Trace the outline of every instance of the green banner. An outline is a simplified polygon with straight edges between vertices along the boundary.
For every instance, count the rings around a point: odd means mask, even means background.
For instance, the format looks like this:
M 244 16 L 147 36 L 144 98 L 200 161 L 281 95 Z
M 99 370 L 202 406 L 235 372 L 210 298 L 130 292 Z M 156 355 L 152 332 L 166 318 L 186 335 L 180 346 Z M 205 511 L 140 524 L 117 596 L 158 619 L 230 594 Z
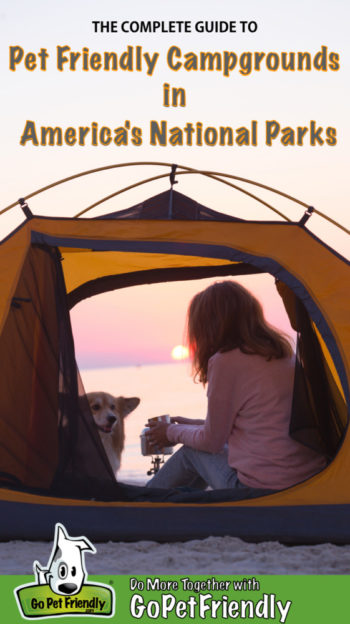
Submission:
M 350 576 L 266 576 L 227 575 L 223 576 L 182 575 L 178 576 L 89 576 L 89 582 L 84 585 L 79 593 L 70 597 L 54 594 L 47 585 L 33 585 L 33 576 L 9 576 L 0 576 L 1 621 L 10 624 L 18 624 L 27 619 L 52 622 L 57 617 L 64 618 L 64 622 L 77 624 L 90 618 L 108 620 L 128 624 L 139 621 L 145 624 L 156 622 L 164 624 L 211 622 L 269 622 L 295 624 L 329 624 L 349 621 Z M 16 599 L 16 594 L 21 603 L 23 614 Z M 111 602 L 115 595 L 115 605 Z

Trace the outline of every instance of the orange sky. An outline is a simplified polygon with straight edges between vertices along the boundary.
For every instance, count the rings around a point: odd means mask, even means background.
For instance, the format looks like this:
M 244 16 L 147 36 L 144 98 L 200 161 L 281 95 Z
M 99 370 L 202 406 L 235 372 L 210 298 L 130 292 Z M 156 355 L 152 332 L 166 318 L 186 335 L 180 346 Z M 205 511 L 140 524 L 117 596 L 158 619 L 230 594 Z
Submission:
M 171 351 L 174 346 L 183 343 L 187 306 L 192 296 L 214 281 L 205 279 L 187 282 L 148 285 L 128 288 L 112 293 L 108 293 L 80 303 L 72 311 L 71 315 L 79 362 L 81 368 L 149 363 L 169 362 L 171 358 Z M 237 279 L 245 286 L 251 290 L 263 303 L 266 316 L 271 323 L 293 335 L 280 298 L 274 287 L 274 279 L 270 276 L 245 276 Z
M 284 191 L 312 205 L 349 227 L 348 180 L 350 121 L 348 112 L 350 63 L 348 27 L 350 5 L 342 0 L 326 1 L 297 0 L 281 5 L 280 0 L 256 0 L 238 5 L 227 0 L 217 3 L 207 0 L 197 3 L 179 0 L 175 4 L 152 0 L 116 6 L 111 0 L 48 3 L 43 0 L 27 3 L 17 0 L 4 0 L 0 17 L 1 36 L 0 56 L 3 98 L 0 130 L 1 158 L 1 207 L 51 182 L 77 172 L 125 161 L 151 161 L 174 162 L 206 170 L 217 170 L 256 180 Z M 71 314 L 79 365 L 88 367 L 149 362 L 169 361 L 171 349 L 182 341 L 185 315 L 189 299 L 205 285 L 201 282 L 138 287 L 100 296 L 80 304 Z M 279 140 L 271 147 L 267 147 L 260 133 L 258 146 L 208 147 L 153 147 L 145 140 L 142 146 L 20 146 L 20 138 L 27 120 L 33 120 L 36 124 L 61 127 L 97 124 L 114 128 L 128 121 L 144 129 L 145 136 L 152 120 L 166 119 L 171 126 L 200 122 L 207 125 L 249 126 L 252 120 L 257 120 L 262 133 L 266 120 L 277 120 L 284 127 L 310 126 L 312 120 L 324 128 L 331 126 L 337 128 L 337 144 L 333 146 L 283 146 Z M 324 46 L 340 55 L 339 71 L 276 72 L 263 69 L 248 76 L 236 72 L 228 79 L 218 72 L 170 72 L 165 61 L 167 49 L 175 43 L 184 52 L 235 50 L 238 54 L 248 51 L 309 51 L 314 55 Z M 74 50 L 125 50 L 127 46 L 141 45 L 144 51 L 159 53 L 159 61 L 152 77 L 140 72 L 58 72 L 54 64 L 49 62 L 46 71 L 27 71 L 21 66 L 15 73 L 8 70 L 9 46 L 20 45 L 27 53 L 45 47 L 53 58 L 57 45 L 68 45 Z M 29 202 L 34 214 L 69 217 L 106 195 L 146 177 L 165 172 L 159 169 L 133 167 L 92 176 L 51 190 Z M 156 35 L 93 33 L 91 21 L 101 18 L 139 20 L 155 19 L 202 20 L 252 19 L 258 23 L 256 33 Z M 248 219 L 280 219 L 263 206 L 217 183 L 192 176 L 182 176 L 176 189 L 211 208 Z M 259 276 L 242 280 L 262 300 L 268 319 L 286 329 L 286 319 L 274 289 L 272 278 Z M 170 187 L 166 180 L 121 195 L 93 210 L 91 216 L 126 208 Z M 348 237 L 314 214 L 309 223 L 311 230 L 345 256 L 349 250 Z M 186 90 L 186 107 L 166 107 L 162 104 L 164 82 Z M 261 192 L 261 196 L 293 220 L 300 220 L 304 208 Z M 22 221 L 22 212 L 18 207 L 0 217 L 1 238 Z

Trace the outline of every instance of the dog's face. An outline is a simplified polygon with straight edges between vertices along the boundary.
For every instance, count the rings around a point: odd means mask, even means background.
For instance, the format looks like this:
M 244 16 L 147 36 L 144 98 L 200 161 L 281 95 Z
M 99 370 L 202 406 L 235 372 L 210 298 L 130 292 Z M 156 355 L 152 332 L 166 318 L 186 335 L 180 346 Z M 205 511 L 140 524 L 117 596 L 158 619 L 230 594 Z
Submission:
M 123 419 L 137 407 L 140 402 L 140 399 L 136 397 L 126 398 L 122 396 L 116 397 L 104 392 L 93 392 L 87 394 L 88 401 L 94 418 L 95 423 L 100 432 L 107 434 L 111 433 L 122 425 Z
M 59 524 L 56 536 L 56 543 L 53 550 L 53 556 L 51 560 L 49 568 L 46 573 L 46 579 L 51 588 L 54 593 L 64 595 L 72 595 L 79 592 L 86 577 L 86 572 L 84 562 L 84 552 L 86 550 L 95 553 L 95 549 L 87 538 L 70 538 L 63 527 Z

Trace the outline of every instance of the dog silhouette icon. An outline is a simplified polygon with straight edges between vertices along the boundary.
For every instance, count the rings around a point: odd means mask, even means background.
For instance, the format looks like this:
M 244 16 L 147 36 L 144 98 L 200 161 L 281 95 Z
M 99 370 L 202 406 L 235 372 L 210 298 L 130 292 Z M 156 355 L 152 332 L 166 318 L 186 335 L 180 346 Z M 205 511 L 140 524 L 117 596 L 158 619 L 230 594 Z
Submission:
M 85 551 L 95 554 L 96 550 L 89 540 L 85 537 L 71 538 L 62 524 L 57 523 L 55 530 L 54 542 L 50 558 L 46 568 L 42 567 L 38 561 L 33 562 L 33 568 L 37 585 L 49 585 L 53 592 L 60 595 L 73 595 L 79 593 L 84 582 L 87 576 L 84 557 Z

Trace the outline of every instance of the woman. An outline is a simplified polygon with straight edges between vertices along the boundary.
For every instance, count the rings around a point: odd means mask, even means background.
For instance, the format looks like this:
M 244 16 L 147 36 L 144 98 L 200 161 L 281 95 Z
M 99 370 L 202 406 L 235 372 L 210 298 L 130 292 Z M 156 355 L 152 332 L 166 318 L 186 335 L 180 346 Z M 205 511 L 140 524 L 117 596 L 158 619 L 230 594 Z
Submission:
M 247 497 L 285 488 L 310 477 L 325 467 L 326 461 L 324 457 L 289 437 L 289 425 L 291 412 L 295 361 L 290 343 L 282 334 L 267 324 L 260 304 L 252 294 L 237 282 L 223 281 L 214 284 L 196 295 L 190 303 L 187 322 L 188 338 L 193 365 L 194 377 L 207 386 L 208 408 L 206 421 L 172 417 L 172 424 L 153 424 L 149 433 L 150 443 L 161 447 L 179 443 L 184 444 L 167 462 L 147 486 L 165 488 L 181 486 L 223 488 L 247 488 Z

